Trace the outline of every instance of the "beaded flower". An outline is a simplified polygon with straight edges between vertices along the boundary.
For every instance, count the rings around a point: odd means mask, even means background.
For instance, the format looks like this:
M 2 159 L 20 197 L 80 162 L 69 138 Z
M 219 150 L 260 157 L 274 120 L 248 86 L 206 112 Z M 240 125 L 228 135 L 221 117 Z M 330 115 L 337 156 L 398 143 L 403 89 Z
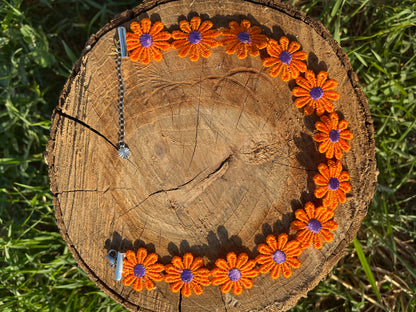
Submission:
M 339 93 L 333 90 L 338 85 L 337 81 L 331 79 L 327 79 L 328 73 L 322 70 L 316 77 L 312 70 L 307 70 L 305 73 L 305 78 L 299 76 L 296 80 L 297 86 L 292 89 L 292 93 L 296 98 L 294 103 L 296 107 L 301 108 L 305 106 L 304 110 L 306 115 L 311 115 L 316 108 L 316 115 L 321 116 L 325 111 L 333 113 L 334 107 L 331 100 L 338 100 L 340 96 Z
M 242 59 L 246 58 L 248 54 L 255 57 L 259 55 L 259 49 L 264 49 L 267 45 L 267 37 L 263 34 L 261 34 L 261 28 L 258 26 L 251 26 L 251 22 L 247 20 L 243 20 L 239 25 L 237 21 L 231 21 L 229 24 L 229 29 L 223 29 L 221 33 L 222 33 L 223 37 L 220 41 L 221 45 L 225 47 L 225 52 L 228 54 L 233 54 L 236 52 L 238 58 Z
M 211 29 L 213 25 L 212 21 L 206 20 L 201 24 L 201 17 L 193 17 L 189 23 L 187 20 L 181 20 L 178 27 L 182 30 L 173 31 L 172 38 L 176 41 L 173 41 L 172 45 L 175 49 L 179 49 L 178 54 L 181 57 L 185 57 L 189 54 L 191 60 L 195 61 L 199 60 L 200 55 L 205 58 L 208 58 L 211 54 L 211 48 L 216 48 L 219 44 L 215 37 L 219 36 L 220 32 L 215 29 Z
M 208 286 L 212 283 L 209 279 L 210 271 L 203 267 L 204 263 L 201 257 L 194 258 L 191 253 L 186 253 L 182 259 L 178 256 L 173 257 L 171 264 L 165 265 L 165 272 L 167 273 L 164 277 L 165 281 L 171 284 L 170 288 L 172 292 L 178 292 L 180 289 L 183 296 L 188 297 L 191 295 L 192 291 L 198 295 L 202 294 L 203 290 L 202 286 Z
M 315 126 L 318 131 L 312 138 L 317 142 L 321 142 L 318 149 L 320 153 L 326 153 L 326 158 L 330 159 L 334 157 L 334 155 L 336 159 L 341 159 L 342 155 L 342 151 L 346 152 L 350 150 L 350 144 L 345 140 L 351 140 L 353 137 L 352 131 L 346 130 L 348 126 L 348 122 L 344 120 L 339 121 L 338 113 L 333 112 L 328 115 L 330 116 L 324 115 L 320 117 L 321 121 L 316 122 Z
M 228 293 L 232 288 L 234 295 L 239 295 L 243 292 L 243 287 L 247 289 L 251 289 L 253 285 L 252 277 L 253 278 L 259 275 L 259 271 L 254 268 L 256 264 L 256 260 L 249 260 L 248 254 L 242 253 L 238 256 L 233 252 L 227 253 L 226 259 L 217 259 L 215 263 L 216 267 L 211 272 L 212 277 L 213 275 L 212 284 L 216 286 L 221 285 L 221 291 L 224 293 Z
M 123 260 L 123 269 L 122 276 L 124 277 L 123 281 L 123 285 L 128 286 L 133 285 L 133 289 L 140 292 L 143 288 L 143 285 L 147 290 L 151 290 L 155 287 L 153 281 L 162 281 L 163 279 L 161 273 L 164 269 L 163 265 L 159 263 L 155 263 L 158 261 L 158 255 L 154 253 L 149 254 L 145 248 L 141 248 L 137 251 L 137 255 L 134 251 L 130 250 L 127 251 Z
M 282 272 L 283 276 L 287 278 L 292 275 L 292 271 L 291 267 L 296 268 L 300 268 L 301 262 L 296 257 L 302 253 L 302 249 L 299 241 L 295 240 L 288 241 L 288 236 L 285 232 L 278 236 L 277 241 L 275 236 L 271 234 L 267 236 L 266 241 L 267 244 L 260 244 L 257 248 L 260 254 L 256 259 L 259 264 L 261 264 L 259 269 L 260 273 L 266 273 L 271 270 L 270 276 L 271 274 L 272 279 L 276 279 L 280 276 L 280 272 Z
M 162 59 L 162 50 L 165 51 L 170 48 L 170 44 L 168 41 L 171 37 L 170 33 L 166 31 L 162 31 L 165 25 L 161 22 L 155 22 L 151 27 L 151 22 L 149 18 L 145 18 L 141 20 L 140 25 L 137 21 L 130 24 L 130 28 L 134 33 L 126 32 L 126 42 L 130 60 L 135 61 L 141 60 L 139 61 L 145 65 L 150 63 L 151 57 L 158 62 Z
M 301 46 L 298 42 L 291 42 L 289 46 L 289 39 L 286 37 L 280 37 L 279 43 L 271 38 L 269 41 L 267 47 L 267 51 L 270 56 L 263 59 L 263 66 L 270 67 L 269 74 L 273 77 L 280 75 L 283 81 L 288 81 L 292 78 L 294 79 L 298 78 L 300 72 L 305 72 L 307 68 L 306 64 L 302 61 L 307 59 L 307 53 L 302 51 L 298 51 Z
M 346 201 L 346 197 L 345 193 L 349 192 L 351 189 L 351 185 L 347 182 L 350 178 L 350 174 L 346 171 L 342 171 L 342 164 L 339 160 L 333 161 L 328 159 L 328 165 L 321 163 L 318 167 L 320 174 L 315 175 L 314 180 L 315 184 L 319 187 L 314 191 L 316 198 L 323 198 L 323 204 L 331 209 L 336 209 L 338 202 L 343 203 Z
M 299 209 L 295 211 L 296 220 L 291 223 L 291 229 L 297 231 L 296 239 L 300 241 L 302 248 L 308 248 L 313 242 L 313 246 L 317 249 L 320 249 L 323 244 L 322 238 L 327 242 L 331 242 L 333 239 L 333 233 L 329 232 L 336 230 L 338 226 L 336 222 L 331 219 L 334 217 L 334 211 L 321 206 L 315 209 L 314 203 L 308 202 L 303 209 Z

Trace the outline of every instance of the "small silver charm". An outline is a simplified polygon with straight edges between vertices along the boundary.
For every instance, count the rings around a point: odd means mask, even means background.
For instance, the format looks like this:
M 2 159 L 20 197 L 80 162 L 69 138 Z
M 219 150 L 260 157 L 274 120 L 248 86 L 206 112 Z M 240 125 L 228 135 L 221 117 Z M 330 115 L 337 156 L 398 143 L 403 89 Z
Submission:
M 124 253 L 117 252 L 117 251 L 112 249 L 112 250 L 109 251 L 106 257 L 107 258 L 109 259 L 111 268 L 116 268 L 115 276 L 115 280 L 118 281 L 120 281 L 122 277 L 123 267 L 123 265 Z
M 128 159 L 129 155 L 130 155 L 130 151 L 128 147 L 127 146 L 123 146 L 118 149 L 118 155 L 123 159 Z

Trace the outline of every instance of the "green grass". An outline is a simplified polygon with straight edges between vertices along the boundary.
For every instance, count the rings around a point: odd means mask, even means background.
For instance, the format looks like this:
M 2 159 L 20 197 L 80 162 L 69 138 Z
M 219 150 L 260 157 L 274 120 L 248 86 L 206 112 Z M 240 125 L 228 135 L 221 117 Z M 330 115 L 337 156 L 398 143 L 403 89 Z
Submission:
M 49 134 L 50 116 L 73 64 L 88 38 L 115 15 L 136 5 L 136 1 L 105 1 L 104 5 L 92 0 L 47 0 L 35 1 L 1 0 L 0 5 L 0 255 L 0 311 L 120 311 L 125 310 L 101 292 L 76 265 L 56 227 L 43 154 Z M 348 248 L 344 257 L 325 280 L 291 311 L 416 311 L 416 169 L 416 118 L 415 114 L 416 72 L 416 3 L 412 0 L 311 0 L 297 1 L 287 1 L 325 24 L 347 53 L 368 98 L 374 123 L 379 174 L 376 194 L 356 239 Z

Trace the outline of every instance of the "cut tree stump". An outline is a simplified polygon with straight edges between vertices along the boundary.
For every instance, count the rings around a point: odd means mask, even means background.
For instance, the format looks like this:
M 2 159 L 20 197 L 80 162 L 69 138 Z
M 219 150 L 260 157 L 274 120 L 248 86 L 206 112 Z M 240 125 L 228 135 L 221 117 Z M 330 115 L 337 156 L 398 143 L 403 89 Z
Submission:
M 323 26 L 283 3 L 264 0 L 241 1 L 237 0 L 165 0 L 149 2 L 121 14 L 91 37 L 65 86 L 52 118 L 51 136 L 46 153 L 57 221 L 63 236 L 78 263 L 95 283 L 115 300 L 132 311 L 284 311 L 293 306 L 322 280 L 344 254 L 344 249 L 356 234 L 375 190 L 376 168 L 373 126 L 366 100 L 345 54 Z M 137 292 L 117 281 L 106 257 L 110 249 L 124 251 L 144 246 L 157 253 L 165 264 L 174 256 L 190 252 L 203 257 L 209 269 L 215 260 L 230 251 L 245 252 L 255 258 L 257 244 L 264 242 L 267 235 L 288 232 L 295 211 L 314 198 L 315 185 L 313 181 L 319 163 L 326 162 L 312 138 L 317 115 L 308 116 L 294 106 L 291 91 L 295 82 L 284 83 L 279 77 L 271 78 L 258 56 L 240 60 L 234 55 L 227 55 L 222 47 L 214 49 L 210 58 L 193 62 L 186 58 L 179 58 L 177 49 L 166 52 L 162 61 L 144 65 L 123 59 L 123 69 L 125 88 L 126 141 L 131 151 L 130 159 L 124 160 L 117 156 L 118 126 L 117 98 L 118 90 L 115 62 L 115 48 L 116 28 L 149 17 L 152 21 L 161 20 L 170 32 L 178 28 L 179 20 L 197 15 L 213 20 L 215 28 L 227 27 L 231 20 L 249 19 L 253 25 L 259 25 L 267 36 L 276 40 L 284 35 L 299 42 L 308 54 L 307 65 L 316 72 L 327 70 L 330 78 L 337 80 L 340 100 L 334 102 L 335 110 L 350 123 L 354 138 L 351 142 L 352 150 L 344 155 L 342 162 L 351 175 L 352 190 L 348 195 L 347 202 L 335 209 L 335 220 L 339 226 L 331 243 L 325 243 L 321 250 L 307 248 L 300 257 L 302 267 L 294 269 L 291 277 L 272 280 L 268 274 L 256 277 L 253 289 L 243 291 L 243 295 L 222 294 L 219 287 L 207 287 L 202 295 L 186 298 L 170 291 L 168 283 L 160 282 L 153 291 Z

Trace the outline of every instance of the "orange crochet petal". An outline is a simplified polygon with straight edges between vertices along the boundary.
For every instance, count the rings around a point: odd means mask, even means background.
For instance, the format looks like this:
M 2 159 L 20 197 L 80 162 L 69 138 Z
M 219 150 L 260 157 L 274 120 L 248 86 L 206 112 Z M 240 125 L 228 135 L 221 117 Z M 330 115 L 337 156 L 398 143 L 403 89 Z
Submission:
M 168 283 L 173 283 L 182 282 L 180 275 L 181 274 L 175 275 L 171 274 L 167 274 L 164 276 L 164 280 Z
M 132 275 L 126 276 L 123 280 L 123 285 L 128 286 L 129 286 L 134 282 L 137 277 L 133 274 L 130 274 Z
M 271 261 L 266 262 L 260 266 L 259 271 L 259 272 L 264 274 L 269 272 L 276 264 L 272 259 L 270 259 Z
M 293 56 L 293 53 L 300 49 L 301 45 L 298 42 L 294 41 L 293 42 L 292 41 L 287 49 L 289 53 L 290 52 Z
M 181 20 L 179 24 L 179 28 L 184 32 L 188 34 L 193 30 L 191 28 L 188 21 L 186 20 Z M 172 32 L 175 33 L 175 32 L 176 31 Z
M 154 282 L 153 284 L 152 280 L 145 278 L 144 279 L 144 283 L 143 283 L 145 288 L 150 291 L 151 290 L 155 289 L 154 288 Z
M 184 270 L 185 268 L 181 258 L 179 256 L 175 256 L 175 258 L 174 256 L 171 262 L 175 268 L 176 267 L 177 269 Z
M 323 242 L 321 236 L 318 234 L 314 234 L 313 237 L 313 244 L 314 248 L 319 249 L 321 249 L 323 245 Z
M 202 257 L 199 257 L 195 258 L 189 268 L 190 269 L 193 271 L 194 271 L 200 268 L 204 265 L 204 262 Z
M 202 286 L 196 283 L 192 283 L 192 288 L 193 292 L 197 295 L 201 295 L 203 293 L 203 289 Z
M 211 285 L 217 286 L 221 285 L 225 283 L 230 280 L 229 279 L 228 274 L 225 275 L 220 277 L 214 277 L 211 282 L 213 284 Z
M 350 176 L 348 172 L 347 171 L 343 171 L 339 174 L 338 179 L 341 182 L 345 182 L 350 180 Z
M 190 57 L 191 61 L 198 61 L 199 59 L 200 54 L 199 53 L 199 44 L 191 44 L 190 47 L 191 45 L 190 53 Z
M 296 258 L 291 258 L 293 257 L 286 259 L 286 263 L 294 268 L 299 268 L 301 266 L 301 262 Z
M 288 241 L 288 235 L 285 233 L 283 233 L 278 236 L 278 240 L 277 249 L 282 250 L 283 250 L 285 246 Z
M 304 207 L 304 209 L 307 215 L 309 220 L 315 217 L 315 207 L 313 203 L 309 202 L 307 202 Z
M 316 174 L 318 175 L 315 175 L 313 179 L 316 185 L 321 186 L 327 186 L 328 184 L 329 179 L 328 179 L 322 175 L 320 174 Z
M 276 251 L 278 248 L 278 244 L 275 236 L 271 234 L 269 234 L 266 238 L 266 242 L 268 246 L 272 249 L 272 252 Z
M 140 57 L 140 62 L 145 65 L 149 64 L 151 60 L 150 54 L 150 50 L 149 47 L 145 47 L 147 48 L 144 48 L 142 53 Z
M 241 294 L 243 290 L 243 288 L 240 281 L 235 281 L 237 282 L 232 282 L 233 284 L 233 293 L 236 295 L 241 295 Z
M 157 42 L 162 41 L 166 41 L 170 39 L 171 38 L 171 34 L 169 32 L 165 31 L 161 32 L 152 36 L 154 44 Z M 186 37 L 184 38 L 180 38 L 182 39 L 186 39 Z
M 154 264 L 158 261 L 158 255 L 154 253 L 153 253 L 147 256 L 145 254 L 142 262 L 144 266 L 148 266 Z M 147 255 L 147 251 L 146 249 L 146 253 Z M 138 258 L 139 260 L 139 257 Z
M 333 231 L 337 229 L 338 228 L 338 224 L 335 221 L 331 220 L 329 221 L 328 221 L 322 224 L 322 229 L 330 230 Z
M 323 229 L 320 232 L 321 235 L 325 242 L 331 242 L 333 239 L 333 233 L 330 232 L 330 231 Z
M 154 36 L 158 34 L 164 27 L 164 24 L 162 22 L 158 21 L 154 23 L 150 30 L 150 32 L 149 32 L 153 39 L 153 40 L 155 39 Z
M 209 20 L 205 20 L 207 21 L 204 21 L 201 25 L 198 30 L 202 33 L 201 34 L 207 31 L 213 27 L 213 23 Z
M 190 269 L 194 259 L 193 255 L 190 253 L 186 253 L 183 257 L 183 265 L 184 269 Z
M 281 269 L 281 265 L 276 264 L 272 269 L 270 275 L 272 279 L 277 279 L 280 275 Z
M 286 262 L 282 264 L 282 275 L 286 278 L 290 277 L 292 275 L 292 271 L 288 264 Z
M 324 93 L 330 92 L 334 92 L 338 93 L 335 91 L 328 91 L 335 88 L 336 88 L 338 84 L 337 81 L 331 79 L 327 80 L 322 86 L 322 90 L 323 88 Z
M 327 195 L 328 189 L 328 188 L 324 186 L 317 188 L 314 192 L 314 193 L 317 198 L 321 198 L 325 196 L 326 193 Z
M 215 263 L 215 264 L 218 268 L 222 270 L 227 271 L 231 269 L 228 264 L 226 260 L 222 259 L 217 259 Z
M 236 55 L 237 55 L 238 58 L 243 59 L 247 57 L 248 53 L 248 44 L 242 43 L 244 44 L 239 45 L 237 51 Z
M 303 209 L 298 209 L 295 211 L 295 215 L 297 219 L 305 223 L 308 223 L 309 219 L 308 215 L 306 213 Z M 307 205 L 309 204 L 308 202 Z
M 177 281 L 179 282 L 172 283 L 170 286 L 171 291 L 175 293 L 178 292 L 179 292 L 179 291 L 182 287 L 185 284 L 181 281 Z
M 190 283 L 184 283 L 184 284 L 182 288 L 181 293 L 184 297 L 188 297 L 192 295 L 191 287 Z
M 247 263 L 248 259 L 249 259 L 247 254 L 243 253 L 241 253 L 238 257 L 236 264 L 236 268 L 240 269 Z
M 157 49 L 153 44 L 150 48 L 151 53 L 154 60 L 159 62 L 160 61 L 162 60 L 163 56 L 160 50 L 158 49 Z
M 143 34 L 140 24 L 137 22 L 132 22 L 130 25 L 130 29 L 137 35 L 139 36 Z
M 319 145 L 318 150 L 321 153 L 325 153 L 326 151 L 326 158 L 332 158 L 333 152 L 333 148 L 330 147 L 334 145 L 331 145 L 329 139 L 326 139 Z M 316 183 L 321 183 L 318 185 L 324 185 L 328 183 L 329 182 L 324 179 L 321 174 L 320 176 L 322 178 L 317 178 L 315 182 Z
M 135 291 L 141 291 L 143 288 L 143 279 L 141 278 L 136 278 L 133 284 L 133 286 L 132 286 Z
M 245 277 L 241 277 L 240 280 L 242 286 L 247 289 L 251 289 L 253 286 L 253 281 L 250 279 Z
M 231 289 L 233 285 L 231 281 L 229 280 L 221 286 L 221 292 L 224 293 L 228 293 Z
M 269 255 L 272 253 L 273 253 L 273 251 L 268 245 L 264 244 L 259 244 L 257 248 L 258 252 L 262 254 Z
M 137 262 L 141 264 L 144 264 L 144 260 L 146 259 L 147 255 L 147 250 L 144 248 L 139 248 L 137 252 Z
M 192 31 L 196 31 L 198 30 L 200 25 L 201 25 L 201 18 L 197 16 L 196 16 L 194 17 L 193 17 L 189 23 L 190 26 Z
M 189 36 L 188 34 L 181 31 L 176 31 L 178 30 L 174 31 L 173 31 L 171 35 L 172 39 L 177 40 L 185 40 L 187 42 Z
M 306 224 L 301 221 L 295 220 L 296 221 L 292 221 L 290 228 L 295 231 L 297 231 L 305 229 L 306 225 Z M 306 223 L 308 222 L 307 220 Z
M 312 110 L 312 114 L 314 109 L 314 104 L 311 99 L 312 98 L 306 97 L 300 97 L 295 99 L 294 104 L 297 108 L 301 108 L 305 106 L 307 107 L 310 106 Z
M 233 252 L 229 252 L 226 257 L 230 268 L 236 268 L 237 258 L 236 254 Z
M 141 20 L 141 26 L 143 33 L 149 33 L 150 31 L 151 26 L 151 22 L 149 18 L 145 18 Z
M 282 68 L 285 66 L 280 62 L 278 63 L 274 66 L 270 68 L 269 72 L 270 76 L 275 77 L 279 76 L 282 71 Z
M 137 260 L 135 252 L 131 250 L 128 250 L 125 254 L 125 259 L 133 266 L 137 264 Z
M 191 44 L 187 43 L 189 44 L 187 44 L 179 49 L 178 52 L 179 57 L 183 57 L 182 58 L 187 56 L 191 48 Z M 175 42 L 172 43 L 175 44 Z

